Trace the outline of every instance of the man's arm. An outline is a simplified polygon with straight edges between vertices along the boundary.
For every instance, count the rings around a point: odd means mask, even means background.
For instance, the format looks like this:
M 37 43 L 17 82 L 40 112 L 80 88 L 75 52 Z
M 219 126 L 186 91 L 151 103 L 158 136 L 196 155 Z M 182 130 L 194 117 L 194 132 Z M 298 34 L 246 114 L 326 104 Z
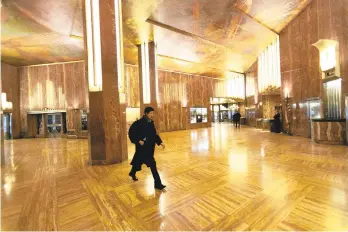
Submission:
M 158 133 L 157 132 L 155 127 L 153 124 L 156 135 L 155 142 L 158 146 L 163 146 L 161 147 L 165 148 L 165 145 L 164 145 L 162 140 Z

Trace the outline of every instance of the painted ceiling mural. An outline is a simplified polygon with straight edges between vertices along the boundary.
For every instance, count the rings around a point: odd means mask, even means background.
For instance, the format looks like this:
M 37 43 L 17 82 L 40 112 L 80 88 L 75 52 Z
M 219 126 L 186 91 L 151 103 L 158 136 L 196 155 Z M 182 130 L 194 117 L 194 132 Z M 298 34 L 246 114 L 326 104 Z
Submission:
M 158 59 L 160 68 L 178 71 L 214 76 L 223 76 L 225 71 L 231 71 L 244 72 L 254 63 L 258 55 L 295 16 L 307 5 L 310 0 L 176 0 L 123 0 L 124 45 L 125 63 L 137 64 L 137 48 L 135 44 L 153 40 L 157 42 Z M 83 35 L 83 23 L 82 0 L 2 0 L 2 61 L 18 66 L 78 60 L 83 59 L 84 54 Z

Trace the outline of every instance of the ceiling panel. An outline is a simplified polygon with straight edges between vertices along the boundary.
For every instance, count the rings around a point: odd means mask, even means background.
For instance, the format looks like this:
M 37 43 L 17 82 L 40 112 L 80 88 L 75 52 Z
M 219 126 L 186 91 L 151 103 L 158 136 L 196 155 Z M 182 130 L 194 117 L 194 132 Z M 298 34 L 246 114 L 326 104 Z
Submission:
M 268 26 L 279 32 L 301 11 L 312 1 L 310 0 L 237 0 L 235 5 L 252 16 Z
M 137 64 L 137 44 L 147 41 L 155 40 L 158 46 L 160 68 L 186 72 L 216 75 L 223 75 L 224 71 L 229 70 L 243 72 L 256 60 L 258 55 L 275 37 L 273 30 L 279 31 L 300 11 L 305 7 L 309 0 L 187 0 L 122 0 L 124 46 L 125 63 Z M 2 0 L 2 60 L 15 66 L 79 60 L 84 58 L 82 0 Z M 178 30 L 186 32 L 186 34 L 176 32 L 167 27 L 155 26 L 145 21 L 149 18 Z M 183 60 L 190 61 L 185 66 Z

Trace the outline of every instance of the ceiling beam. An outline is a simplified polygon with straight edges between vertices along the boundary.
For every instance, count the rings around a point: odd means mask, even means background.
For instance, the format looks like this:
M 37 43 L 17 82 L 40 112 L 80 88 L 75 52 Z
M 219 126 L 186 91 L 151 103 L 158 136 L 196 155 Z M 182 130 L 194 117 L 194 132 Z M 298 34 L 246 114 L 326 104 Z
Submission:
M 260 21 L 249 14 L 241 9 L 234 5 L 231 7 L 240 13 L 248 17 L 262 26 L 271 31 L 277 35 L 279 35 L 279 32 L 276 31 L 270 27 Z
M 149 18 L 145 21 L 151 24 L 165 29 L 170 31 L 175 32 L 179 34 L 203 41 L 209 44 L 214 46 L 219 47 L 227 51 L 231 52 L 235 54 L 246 56 L 252 56 L 248 54 L 241 54 L 237 53 L 225 46 L 221 44 L 217 43 L 205 38 L 191 33 L 177 28 L 163 23 L 157 21 L 150 18 Z M 252 57 L 254 57 L 253 55 Z
M 165 55 L 158 54 L 159 57 L 165 58 L 173 60 L 175 60 L 183 62 L 191 63 L 193 64 L 204 65 L 208 68 L 220 71 L 225 72 L 225 71 L 232 72 L 240 74 L 243 74 L 244 76 L 244 73 L 239 72 L 231 70 L 227 70 L 216 68 L 210 66 L 206 66 L 206 64 L 202 63 L 195 62 L 182 59 L 169 56 L 165 56 Z

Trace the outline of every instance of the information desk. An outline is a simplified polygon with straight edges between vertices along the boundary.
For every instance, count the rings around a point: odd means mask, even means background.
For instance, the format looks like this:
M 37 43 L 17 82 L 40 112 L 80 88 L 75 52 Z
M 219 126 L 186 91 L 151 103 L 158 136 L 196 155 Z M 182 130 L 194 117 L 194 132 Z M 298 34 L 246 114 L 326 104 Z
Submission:
M 346 120 L 344 119 L 312 119 L 311 128 L 311 130 L 312 140 L 317 143 L 323 144 L 338 145 L 344 145 L 345 143 L 345 136 Z

